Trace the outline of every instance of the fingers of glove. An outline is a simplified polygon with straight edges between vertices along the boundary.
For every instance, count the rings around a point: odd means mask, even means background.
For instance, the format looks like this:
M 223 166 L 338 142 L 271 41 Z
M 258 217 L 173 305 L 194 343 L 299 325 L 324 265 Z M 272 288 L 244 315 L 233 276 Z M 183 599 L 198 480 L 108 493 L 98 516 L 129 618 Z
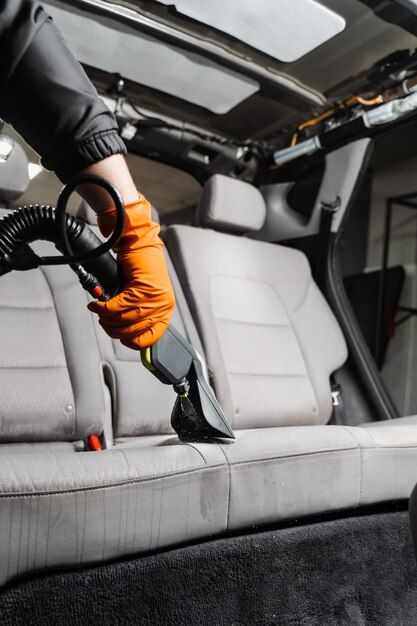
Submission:
M 148 315 L 143 314 L 140 309 L 136 308 L 129 308 L 118 311 L 119 312 L 111 316 L 102 316 L 99 314 L 100 321 L 105 325 L 111 327 L 118 328 L 124 328 L 131 325 L 139 323 L 141 320 L 152 319 L 152 315 L 148 313 Z M 154 316 L 159 318 L 159 315 Z
M 107 329 L 115 328 L 113 329 L 125 329 L 126 333 L 129 332 L 129 328 L 143 323 L 146 324 L 151 325 L 160 321 L 169 322 L 171 315 L 171 311 L 160 309 L 158 310 L 153 310 L 149 311 L 145 314 L 138 311 L 132 311 L 132 310 L 120 312 L 110 317 L 99 317 L 101 325 Z
M 104 309 L 105 311 L 105 302 L 97 301 L 99 300 L 95 300 L 87 304 L 87 308 L 92 312 L 98 314 L 99 316 Z
M 135 317 L 140 316 L 140 307 L 144 300 L 143 294 L 137 292 L 137 289 L 126 287 L 122 292 L 110 300 L 104 302 L 100 301 L 95 301 L 91 302 L 87 305 L 89 310 L 97 314 L 104 319 L 122 313 L 128 313 Z
M 99 323 L 108 335 L 114 339 L 127 339 L 138 335 L 148 330 L 157 323 L 155 320 L 149 319 L 140 320 L 135 323 L 122 326 L 109 325 L 105 320 L 99 319 Z
M 125 339 L 121 339 L 121 343 L 127 347 L 136 350 L 140 350 L 148 347 L 152 345 L 158 341 L 163 335 L 167 328 L 168 324 L 164 322 L 158 322 L 149 329 L 137 335 Z
M 168 325 L 175 305 L 175 299 L 164 256 L 163 244 L 159 238 L 159 225 L 151 220 L 151 205 L 141 195 L 138 201 L 126 206 L 126 222 L 124 231 L 115 249 L 118 261 L 125 279 L 125 286 L 119 294 L 107 302 L 91 302 L 88 306 L 89 310 L 99 315 L 101 327 L 113 338 L 118 339 L 135 350 L 150 346 L 160 338 Z M 110 234 L 115 222 L 115 210 L 110 210 L 98 215 L 99 226 L 104 234 Z
M 149 306 L 149 303 L 145 302 L 142 307 L 127 308 L 118 310 L 112 315 L 99 315 L 99 320 L 102 327 L 110 334 L 112 331 L 121 334 L 117 338 L 130 335 L 136 332 L 141 332 L 146 329 L 159 322 L 169 323 L 172 313 L 171 307 L 161 305 L 157 307 L 153 306 Z
M 114 339 L 119 339 L 122 344 L 133 349 L 141 349 L 152 345 L 161 338 L 169 323 L 169 319 L 165 320 L 160 320 L 156 322 L 151 320 L 143 320 L 137 324 L 133 324 L 127 327 L 113 327 L 108 325 L 100 320 L 100 324 L 109 336 Z
M 128 324 L 134 323 L 141 319 L 151 318 L 156 319 L 163 316 L 171 315 L 175 304 L 173 296 L 160 298 L 153 295 L 148 295 L 135 291 L 132 293 L 123 292 L 111 300 L 104 302 L 95 301 L 88 304 L 89 310 L 99 315 L 102 320 L 111 325 L 116 326 L 124 326 Z
M 162 250 L 144 249 L 117 258 L 128 282 L 119 294 L 106 302 L 95 301 L 88 305 L 89 310 L 100 315 L 102 318 L 114 316 L 125 310 L 136 310 L 138 315 L 146 317 L 160 311 L 172 311 L 175 305 L 175 299 L 173 290 L 166 266 Z M 143 262 L 138 263 L 141 257 Z

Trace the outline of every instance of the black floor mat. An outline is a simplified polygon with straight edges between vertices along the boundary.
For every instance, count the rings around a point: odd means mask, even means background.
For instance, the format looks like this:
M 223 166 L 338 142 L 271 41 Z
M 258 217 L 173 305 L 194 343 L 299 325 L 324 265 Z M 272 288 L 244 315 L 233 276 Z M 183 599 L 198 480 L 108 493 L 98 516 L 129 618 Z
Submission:
M 417 624 L 417 571 L 406 511 L 398 511 L 336 519 L 225 538 L 149 556 L 72 572 L 43 575 L 31 580 L 21 581 L 5 589 L 0 595 L 0 624 L 115 624 L 238 625 L 242 624 L 323 625 L 359 625 L 396 626 Z

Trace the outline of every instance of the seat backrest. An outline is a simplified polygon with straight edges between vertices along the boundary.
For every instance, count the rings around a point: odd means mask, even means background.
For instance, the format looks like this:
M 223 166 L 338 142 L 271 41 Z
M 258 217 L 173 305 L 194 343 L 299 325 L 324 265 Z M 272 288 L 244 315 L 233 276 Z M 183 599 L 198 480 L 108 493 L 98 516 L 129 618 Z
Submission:
M 77 441 L 93 433 L 100 434 L 109 417 L 109 408 L 98 349 L 90 314 L 86 307 L 87 299 L 70 267 L 46 267 L 25 272 L 13 272 L 0 277 L 0 443 L 70 441 Z M 26 190 L 29 181 L 27 158 L 22 148 L 16 143 L 8 160 L 0 165 L 0 200 L 7 206 Z M 51 253 L 52 245 L 38 241 L 33 247 L 40 254 Z M 0 218 L 8 213 L 7 209 L 0 209 Z
M 175 401 L 176 395 L 171 386 L 162 384 L 141 364 L 139 352 L 127 348 L 118 341 L 110 339 L 99 325 L 97 316 L 93 315 L 99 347 L 105 367 L 106 381 L 111 391 L 113 400 L 113 428 L 115 437 L 168 434 L 173 432 L 170 422 L 171 412 Z M 167 253 L 167 262 L 176 297 L 176 305 L 171 322 L 202 354 L 201 344 L 180 285 L 171 262 Z M 81 203 L 76 215 L 88 223 L 97 236 L 101 238 L 94 212 L 85 203 Z M 159 220 L 157 212 L 154 208 L 152 216 L 155 222 Z
M 75 441 L 94 433 L 101 434 L 106 414 L 105 390 L 101 362 L 90 314 L 86 308 L 86 297 L 71 269 L 67 267 L 47 267 L 25 272 L 13 272 L 0 278 L 0 442 Z M 45 253 L 47 244 L 39 243 L 33 247 L 39 253 Z
M 243 428 L 325 423 L 330 419 L 332 408 L 329 375 L 343 364 L 347 356 L 346 344 L 336 319 L 312 278 L 309 264 L 304 254 L 296 250 L 239 236 L 217 232 L 213 228 L 235 233 L 246 233 L 261 228 L 267 209 L 261 194 L 251 185 L 216 174 L 203 191 L 198 211 L 200 224 L 211 228 L 197 228 L 177 225 L 169 227 L 165 233 L 166 243 L 197 325 L 217 395 L 234 428 Z

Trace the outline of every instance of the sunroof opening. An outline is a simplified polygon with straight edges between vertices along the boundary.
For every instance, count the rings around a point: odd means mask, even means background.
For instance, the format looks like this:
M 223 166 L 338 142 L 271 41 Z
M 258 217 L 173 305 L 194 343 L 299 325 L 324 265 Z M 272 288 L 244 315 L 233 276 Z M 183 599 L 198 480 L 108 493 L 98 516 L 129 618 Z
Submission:
M 345 29 L 346 24 L 344 18 L 315 0 L 266 0 L 256 3 L 252 0 L 172 0 L 156 0 L 161 3 L 174 6 L 178 12 L 232 36 L 253 47 L 283 62 L 293 62 L 319 46 Z
M 106 18 L 101 17 L 100 22 L 74 8 L 66 9 L 44 3 L 69 46 L 79 61 L 87 65 L 112 73 L 119 73 L 125 78 L 179 98 L 218 114 L 223 114 L 259 90 L 258 82 L 227 68 L 196 53 L 184 50 Z

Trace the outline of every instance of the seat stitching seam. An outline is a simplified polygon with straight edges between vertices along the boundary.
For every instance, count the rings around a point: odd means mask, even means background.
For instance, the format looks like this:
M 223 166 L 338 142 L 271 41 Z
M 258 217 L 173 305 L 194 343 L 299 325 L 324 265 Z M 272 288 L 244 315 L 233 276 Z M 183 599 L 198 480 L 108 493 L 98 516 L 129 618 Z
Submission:
M 308 457 L 312 457 L 325 454 L 335 454 L 340 452 L 344 452 L 356 450 L 356 447 L 344 447 L 344 448 L 325 450 L 303 453 L 297 453 L 286 455 L 264 458 L 258 458 L 241 461 L 235 461 L 230 463 L 231 466 L 248 464 L 264 462 L 282 461 L 286 459 L 302 459 Z
M 280 293 L 274 284 L 267 280 L 258 279 L 252 278 L 248 278 L 244 276 L 230 273 L 225 274 L 219 273 L 214 273 L 209 275 L 210 281 L 214 278 L 218 277 L 223 278 L 234 278 L 253 283 L 257 283 L 265 285 L 271 288 L 278 297 L 282 304 L 283 303 L 283 299 Z M 301 300 L 295 307 L 292 311 L 293 312 L 297 311 L 299 307 L 303 304 L 307 296 L 308 291 L 313 281 L 310 268 L 308 265 L 308 272 L 309 274 L 305 292 L 303 295 Z M 284 304 L 284 308 L 288 315 L 288 309 Z
M 30 312 L 37 311 L 47 311 L 54 310 L 55 308 L 53 304 L 52 305 L 40 306 L 26 306 L 20 305 L 6 304 L 2 304 L 1 307 L 3 309 L 11 309 L 22 310 Z
M 295 329 L 293 321 L 291 318 L 290 313 L 283 298 L 275 287 L 272 286 L 283 306 L 288 317 L 289 326 L 292 332 L 302 360 L 305 370 L 307 379 L 314 398 L 317 410 L 316 423 L 320 422 L 320 405 L 319 400 L 315 386 L 311 377 L 307 363 L 306 356 L 304 351 L 298 334 Z M 291 314 L 293 314 L 304 304 L 312 282 L 311 273 L 310 275 L 306 290 L 300 303 L 295 308 L 291 310 Z
M 94 487 L 85 487 L 69 489 L 64 491 L 52 491 L 48 492 L 15 494 L 0 494 L 0 499 L 24 497 L 41 497 L 53 495 L 64 495 L 88 491 L 97 491 L 144 483 L 169 478 L 186 475 L 200 471 L 208 471 L 215 470 L 222 467 L 228 467 L 256 463 L 264 463 L 276 461 L 282 461 L 286 459 L 300 459 L 327 454 L 335 454 L 341 452 L 346 452 L 355 450 L 357 448 L 346 448 L 348 447 L 335 450 L 324 450 L 302 454 L 296 454 L 281 456 L 277 456 L 266 458 L 258 458 L 241 461 L 229 462 L 225 454 L 227 463 L 221 463 L 214 465 L 193 468 L 189 470 L 169 473 L 162 476 L 153 476 L 140 479 L 127 479 L 118 483 L 112 484 L 106 484 Z
M 89 486 L 78 488 L 74 488 L 61 491 L 43 491 L 38 493 L 34 492 L 32 493 L 0 494 L 0 499 L 21 498 L 46 497 L 54 495 L 59 496 L 64 496 L 69 494 L 80 493 L 88 491 L 100 491 L 150 482 L 157 480 L 162 480 L 195 473 L 199 471 L 213 471 L 228 465 L 224 463 L 220 463 L 216 465 L 196 467 L 185 471 L 174 472 L 161 476 L 154 476 L 136 479 L 127 479 L 118 483 L 110 484 L 106 484 L 94 487 L 95 486 Z
M 389 449 L 393 450 L 400 449 L 416 449 L 417 447 L 417 442 L 413 444 L 409 444 L 387 445 L 379 445 L 374 447 L 370 446 L 365 446 L 364 449 L 371 450 L 378 452 L 380 450 L 385 450 Z
M 313 281 L 312 282 L 312 278 L 311 273 L 308 281 L 305 292 L 303 295 L 302 299 L 298 304 L 292 311 L 292 313 L 294 313 L 300 309 L 305 302 L 309 291 Z
M 200 450 L 191 443 L 189 443 L 189 442 L 185 444 L 186 446 L 191 448 L 195 450 L 200 456 L 204 462 L 206 466 L 208 465 L 206 459 Z
M 346 428 L 347 427 L 342 426 L 343 430 L 355 441 L 359 449 L 360 453 L 360 476 L 359 491 L 359 495 L 358 505 L 359 507 L 362 501 L 363 487 L 363 474 L 364 456 L 363 447 L 359 441 L 351 431 Z
M 226 527 L 225 531 L 227 532 L 229 528 L 230 515 L 231 499 L 231 465 L 227 456 L 223 448 L 220 444 L 217 444 L 218 448 L 220 449 L 222 453 L 225 458 L 228 469 L 228 476 L 229 480 L 228 491 L 228 503 L 227 512 L 226 523 Z

